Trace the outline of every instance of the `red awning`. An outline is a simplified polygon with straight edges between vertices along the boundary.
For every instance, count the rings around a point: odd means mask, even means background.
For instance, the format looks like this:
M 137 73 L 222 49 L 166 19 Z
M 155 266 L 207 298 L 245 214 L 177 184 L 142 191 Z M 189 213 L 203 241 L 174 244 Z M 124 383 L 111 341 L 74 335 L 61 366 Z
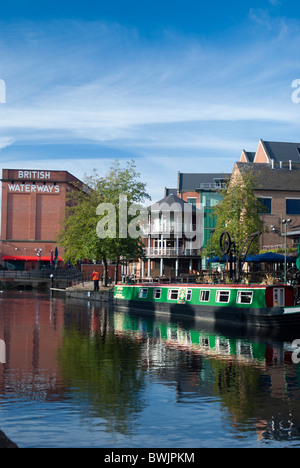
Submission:
M 37 256 L 14 256 L 4 255 L 2 258 L 2 260 L 7 261 L 37 261 Z M 49 256 L 42 256 L 38 258 L 41 261 L 51 261 L 51 257 Z M 57 260 L 62 261 L 62 260 L 59 256 Z

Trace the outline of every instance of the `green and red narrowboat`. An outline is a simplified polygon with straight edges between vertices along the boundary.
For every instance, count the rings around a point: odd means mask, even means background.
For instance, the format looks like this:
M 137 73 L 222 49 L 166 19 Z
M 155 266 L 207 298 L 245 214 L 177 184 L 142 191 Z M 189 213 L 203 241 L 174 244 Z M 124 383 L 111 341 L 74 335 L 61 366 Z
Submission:
M 170 317 L 193 318 L 224 322 L 225 321 L 263 327 L 279 327 L 283 325 L 295 326 L 300 324 L 300 304 L 297 305 L 293 287 L 284 284 L 280 285 L 255 285 L 233 284 L 154 284 L 119 284 L 115 286 L 114 295 L 114 304 L 127 310 L 153 313 L 158 315 L 164 314 Z

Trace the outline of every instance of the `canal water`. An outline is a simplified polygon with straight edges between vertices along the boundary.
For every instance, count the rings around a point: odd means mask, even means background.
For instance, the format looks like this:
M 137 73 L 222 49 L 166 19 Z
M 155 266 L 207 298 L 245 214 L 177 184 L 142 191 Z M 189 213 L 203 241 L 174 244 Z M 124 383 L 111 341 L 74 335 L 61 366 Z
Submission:
M 256 335 L 237 330 L 210 327 L 208 324 L 155 319 L 92 304 L 38 293 L 18 292 L 0 292 L 0 430 L 21 448 L 97 447 L 106 448 L 188 448 L 215 447 L 300 447 L 300 364 L 296 363 L 297 354 L 292 344 L 298 333 Z

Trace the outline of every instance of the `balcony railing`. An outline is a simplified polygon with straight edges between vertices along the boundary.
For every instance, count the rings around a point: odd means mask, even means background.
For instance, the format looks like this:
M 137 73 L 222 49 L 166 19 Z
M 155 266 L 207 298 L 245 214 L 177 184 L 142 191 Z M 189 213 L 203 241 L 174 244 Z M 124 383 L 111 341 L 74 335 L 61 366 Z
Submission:
M 197 249 L 186 249 L 180 248 L 176 249 L 175 247 L 167 247 L 163 248 L 155 247 L 145 248 L 146 252 L 146 256 L 149 257 L 163 257 L 190 256 L 198 256 L 199 254 Z
M 196 231 L 196 224 L 189 224 L 179 223 L 175 224 L 171 223 L 172 224 L 166 223 L 161 223 L 163 224 L 155 225 L 149 225 L 142 227 L 141 225 L 141 233 L 145 235 L 149 235 L 168 234 L 182 234 L 195 233 Z
M 216 183 L 201 183 L 199 187 L 200 190 L 220 190 L 225 187 L 223 186 L 226 184 L 222 183 L 214 182 Z

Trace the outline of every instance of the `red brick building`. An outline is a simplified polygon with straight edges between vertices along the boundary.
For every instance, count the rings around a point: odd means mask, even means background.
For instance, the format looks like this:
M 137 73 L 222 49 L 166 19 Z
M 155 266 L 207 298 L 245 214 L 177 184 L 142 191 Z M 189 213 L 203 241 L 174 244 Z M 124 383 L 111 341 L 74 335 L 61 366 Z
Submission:
M 280 249 L 285 249 L 285 229 L 287 229 L 287 248 L 297 248 L 300 236 L 300 143 L 280 142 L 271 142 L 260 139 L 257 148 L 256 152 L 242 151 L 240 161 L 235 164 L 232 177 L 239 173 L 245 178 L 250 173 L 255 176 L 256 186 L 255 193 L 265 207 L 265 212 L 262 216 L 264 223 L 265 230 L 260 239 L 262 249 L 267 250 L 279 248 Z
M 67 201 L 67 193 L 75 187 L 82 187 L 83 183 L 66 171 L 18 170 L 4 169 L 2 173 L 2 194 L 0 250 L 2 266 L 13 266 L 18 269 L 23 270 L 34 269 L 38 266 L 49 265 L 54 262 L 57 245 L 56 238 L 60 228 L 60 224 L 65 216 Z M 58 260 L 61 261 L 63 252 L 59 250 Z

